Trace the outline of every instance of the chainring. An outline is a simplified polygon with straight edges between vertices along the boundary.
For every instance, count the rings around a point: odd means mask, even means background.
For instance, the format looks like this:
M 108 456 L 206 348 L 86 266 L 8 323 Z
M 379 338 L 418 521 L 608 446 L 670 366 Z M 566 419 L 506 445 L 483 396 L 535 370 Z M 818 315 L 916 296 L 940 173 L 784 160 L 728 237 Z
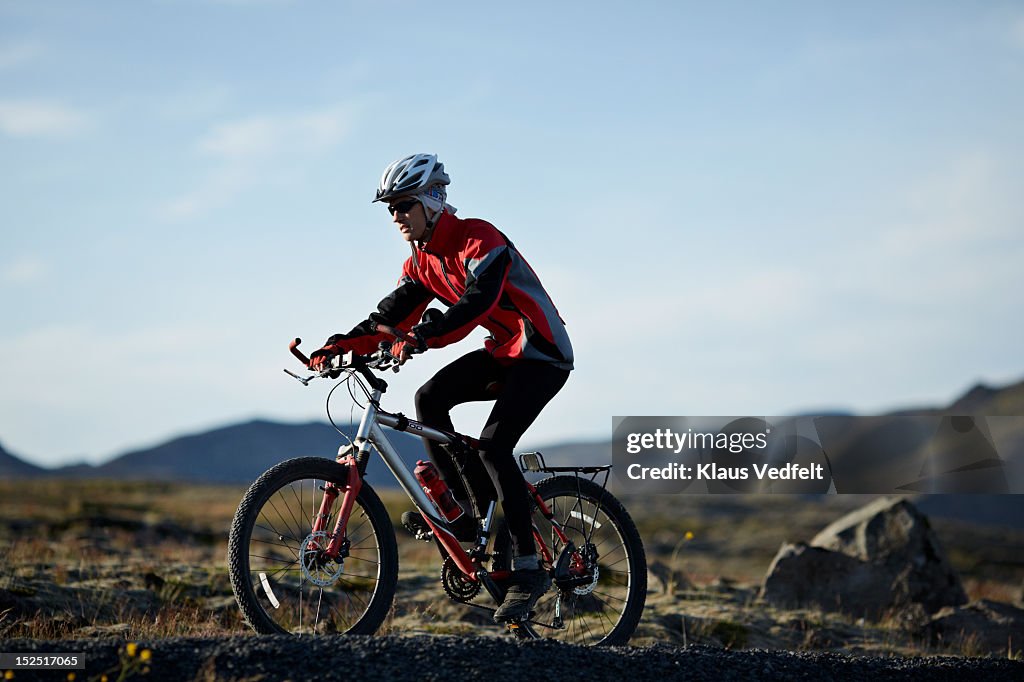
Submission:
M 447 557 L 442 565 L 441 576 L 442 585 L 449 598 L 460 603 L 467 603 L 480 593 L 481 585 L 480 581 L 472 581 L 466 577 L 451 558 Z

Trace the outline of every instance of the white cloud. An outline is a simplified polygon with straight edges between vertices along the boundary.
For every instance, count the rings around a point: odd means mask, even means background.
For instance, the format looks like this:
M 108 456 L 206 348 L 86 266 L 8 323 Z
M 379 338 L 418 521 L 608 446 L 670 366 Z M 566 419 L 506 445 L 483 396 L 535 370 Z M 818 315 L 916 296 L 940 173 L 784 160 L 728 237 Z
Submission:
M 294 4 L 295 0 L 206 0 L 212 4 L 229 5 L 242 7 L 259 6 L 282 6 Z
M 218 6 L 237 7 L 241 9 L 267 7 L 265 8 L 286 7 L 296 4 L 296 0 L 156 0 L 160 4 L 171 6 L 177 6 L 182 4 L 186 4 L 202 6 Z
M 899 289 L 908 300 L 958 294 L 962 297 L 997 293 L 999 289 L 993 282 L 993 275 L 1001 271 L 1000 264 L 1010 264 L 1016 257 L 1017 227 L 1024 216 L 1016 197 L 1013 168 L 992 154 L 976 152 L 954 158 L 912 184 L 906 190 L 906 215 L 871 246 L 873 261 L 899 275 Z
M 195 85 L 160 97 L 155 101 L 156 115 L 174 121 L 206 120 L 220 116 L 233 99 L 232 91 L 228 87 L 212 85 Z
M 1020 162 L 997 149 L 984 147 L 957 153 L 905 175 L 867 212 L 840 219 L 826 212 L 817 224 L 837 223 L 834 238 L 822 227 L 814 235 L 814 252 L 795 239 L 760 263 L 729 258 L 712 270 L 668 247 L 648 251 L 642 268 L 618 267 L 612 273 L 539 269 L 569 324 L 570 335 L 578 345 L 578 372 L 566 389 L 573 407 L 554 405 L 572 420 L 588 414 L 682 413 L 694 408 L 720 414 L 839 403 L 858 409 L 879 409 L 917 402 L 939 404 L 979 375 L 993 376 L 1019 366 L 992 339 L 1020 338 L 1022 327 L 1012 312 L 1024 284 L 1019 265 L 1024 249 L 1019 227 L 1024 219 L 1024 209 L 1018 199 Z
M 134 442 L 147 442 L 159 433 L 222 420 L 233 406 L 252 406 L 251 396 L 279 377 L 244 348 L 225 356 L 220 349 L 241 347 L 229 326 L 181 322 L 160 327 L 128 329 L 81 324 L 58 324 L 8 335 L 0 332 L 0 406 L 0 438 L 20 454 L 32 455 L 53 462 L 90 456 L 94 461 L 113 446 L 119 450 Z M 48 367 L 45 377 L 39 367 Z
M 1010 34 L 1011 39 L 1014 45 L 1020 48 L 1024 48 L 1024 16 L 1020 16 L 1011 23 Z
M 41 281 L 48 275 L 49 269 L 45 263 L 33 257 L 22 257 L 4 265 L 0 271 L 0 280 L 6 283 L 16 285 L 29 285 Z
M 240 193 L 261 183 L 272 182 L 299 172 L 311 160 L 327 152 L 345 140 L 353 126 L 354 113 L 350 106 L 337 106 L 321 110 L 274 116 L 254 116 L 225 123 L 215 126 L 197 142 L 196 150 L 218 163 L 206 175 L 202 184 L 164 203 L 158 211 L 164 219 L 179 219 L 189 217 L 228 202 Z
M 279 117 L 263 116 L 244 119 L 217 126 L 199 142 L 199 150 L 214 156 L 229 159 L 248 159 L 282 154 L 309 153 L 334 145 L 341 141 L 350 129 L 350 113 L 342 107 L 318 112 Z
M 43 54 L 44 50 L 41 44 L 33 42 L 24 42 L 0 47 L 0 70 L 4 70 L 14 68 L 31 61 Z
M 933 212 L 940 215 L 954 214 L 959 216 L 967 214 L 975 215 L 993 200 L 999 198 L 992 195 L 999 189 L 1000 174 L 998 160 L 991 154 L 980 151 L 975 151 L 952 158 L 949 162 L 937 168 L 910 187 L 908 193 L 910 206 L 920 212 Z
M 13 137 L 46 137 L 71 135 L 79 132 L 85 128 L 88 119 L 82 113 L 60 104 L 34 100 L 0 100 L 0 132 Z
M 255 175 L 238 166 L 226 166 L 210 172 L 201 185 L 190 191 L 163 204 L 158 211 L 164 219 L 183 219 L 200 214 L 229 200 L 255 182 Z

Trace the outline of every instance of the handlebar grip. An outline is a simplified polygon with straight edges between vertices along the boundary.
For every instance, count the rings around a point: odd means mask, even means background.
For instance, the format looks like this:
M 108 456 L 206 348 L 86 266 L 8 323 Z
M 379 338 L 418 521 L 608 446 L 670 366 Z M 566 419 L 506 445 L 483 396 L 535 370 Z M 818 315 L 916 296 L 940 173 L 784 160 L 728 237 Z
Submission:
M 410 335 L 394 327 L 378 323 L 376 326 L 376 331 L 380 333 L 384 333 L 394 337 L 399 340 L 404 341 L 414 347 L 418 345 L 417 340 Z
M 305 367 L 309 368 L 309 358 L 302 353 L 298 348 L 298 346 L 301 342 L 301 338 L 295 338 L 289 345 L 289 350 Z

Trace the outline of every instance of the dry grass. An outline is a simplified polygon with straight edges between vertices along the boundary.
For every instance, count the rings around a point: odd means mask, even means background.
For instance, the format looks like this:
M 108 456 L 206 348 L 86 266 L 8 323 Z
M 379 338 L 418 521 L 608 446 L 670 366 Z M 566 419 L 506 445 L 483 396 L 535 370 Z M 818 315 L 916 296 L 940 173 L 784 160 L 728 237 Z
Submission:
M 215 636 L 248 632 L 232 597 L 226 569 L 227 531 L 244 489 L 240 486 L 208 486 L 90 481 L 4 481 L 0 483 L 0 637 L 53 639 L 88 636 L 116 637 L 127 641 L 177 636 Z M 865 502 L 861 498 L 808 502 L 792 498 L 658 496 L 624 500 L 642 532 L 650 564 L 662 563 L 669 583 L 653 582 L 645 616 L 633 640 L 636 645 L 667 641 L 681 644 L 704 643 L 720 646 L 830 650 L 865 653 L 933 654 L 939 652 L 895 623 L 869 623 L 815 611 L 776 611 L 755 601 L 757 584 L 782 541 L 810 539 L 827 520 Z M 440 564 L 434 544 L 412 540 L 401 527 L 398 517 L 411 505 L 400 492 L 381 492 L 396 529 L 400 554 L 399 593 L 382 633 L 500 634 L 483 612 L 450 602 L 440 588 Z M 984 560 L 997 539 L 984 533 L 956 533 L 951 551 L 971 599 L 1015 601 L 1024 569 L 1007 569 L 1005 560 Z M 966 637 L 950 653 L 981 654 L 976 642 Z M 1021 652 L 1010 643 L 1005 654 L 1018 659 Z
M 968 578 L 963 581 L 964 587 L 970 601 L 982 600 L 982 599 L 1000 602 L 1013 603 L 1020 600 L 1022 595 L 1022 587 L 1020 583 L 1012 584 L 995 579 Z

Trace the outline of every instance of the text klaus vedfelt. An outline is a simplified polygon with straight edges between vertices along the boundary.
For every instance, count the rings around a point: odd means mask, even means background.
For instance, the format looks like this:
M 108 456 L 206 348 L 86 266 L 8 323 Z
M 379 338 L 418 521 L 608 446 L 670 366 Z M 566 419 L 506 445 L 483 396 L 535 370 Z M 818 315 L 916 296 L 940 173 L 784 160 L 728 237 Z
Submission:
M 646 467 L 636 462 L 627 466 L 626 474 L 632 480 L 824 480 L 823 465 L 815 463 L 801 466 L 795 463 L 780 466 L 768 464 L 751 463 L 747 465 L 723 466 L 713 462 L 697 464 L 686 464 L 674 462 L 663 466 Z M 671 450 L 677 455 L 684 449 L 709 449 L 739 453 L 755 449 L 762 450 L 767 447 L 767 433 L 699 433 L 690 429 L 685 432 L 675 432 L 669 429 L 658 429 L 650 433 L 629 433 L 626 438 L 626 453 L 635 455 L 651 449 L 662 451 Z

